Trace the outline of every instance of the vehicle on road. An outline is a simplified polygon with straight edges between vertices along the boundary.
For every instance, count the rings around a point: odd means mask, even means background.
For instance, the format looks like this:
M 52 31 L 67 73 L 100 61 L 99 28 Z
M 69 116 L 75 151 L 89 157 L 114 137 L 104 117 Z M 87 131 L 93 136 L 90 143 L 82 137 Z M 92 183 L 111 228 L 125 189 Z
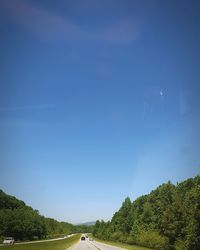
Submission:
M 14 245 L 15 240 L 14 239 L 13 237 L 6 237 L 3 242 L 4 245 Z
M 81 240 L 85 240 L 85 236 L 83 236 L 82 235 Z

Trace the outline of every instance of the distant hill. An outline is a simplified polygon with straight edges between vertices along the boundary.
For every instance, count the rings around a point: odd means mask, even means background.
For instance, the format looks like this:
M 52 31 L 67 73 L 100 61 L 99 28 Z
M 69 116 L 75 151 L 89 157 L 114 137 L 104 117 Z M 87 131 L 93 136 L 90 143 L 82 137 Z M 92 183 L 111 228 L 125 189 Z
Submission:
M 81 225 L 91 226 L 95 225 L 96 221 L 90 221 L 92 222 L 87 222 L 79 224 L 77 225 L 83 226 Z

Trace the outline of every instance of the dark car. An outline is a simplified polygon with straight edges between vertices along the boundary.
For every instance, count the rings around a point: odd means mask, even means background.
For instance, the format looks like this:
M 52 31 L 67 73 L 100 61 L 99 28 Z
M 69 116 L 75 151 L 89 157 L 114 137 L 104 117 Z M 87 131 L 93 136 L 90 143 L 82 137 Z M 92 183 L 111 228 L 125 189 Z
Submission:
M 82 235 L 81 240 L 85 240 L 85 236 L 83 236 Z

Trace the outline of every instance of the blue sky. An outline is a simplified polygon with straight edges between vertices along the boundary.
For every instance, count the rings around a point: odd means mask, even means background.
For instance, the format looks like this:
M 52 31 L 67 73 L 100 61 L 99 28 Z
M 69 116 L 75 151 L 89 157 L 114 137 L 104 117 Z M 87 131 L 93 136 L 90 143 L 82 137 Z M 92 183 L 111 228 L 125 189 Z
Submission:
M 75 223 L 102 219 L 109 220 L 127 195 L 134 199 L 143 194 L 148 193 L 157 186 L 169 180 L 175 183 L 200 173 L 200 139 L 199 58 L 200 40 L 199 34 L 200 26 L 198 1 L 174 0 L 165 1 L 153 0 L 84 0 L 48 1 L 2 0 L 0 4 L 0 33 L 1 37 L 0 48 L 0 156 L 0 187 L 8 193 L 17 196 L 46 216 Z

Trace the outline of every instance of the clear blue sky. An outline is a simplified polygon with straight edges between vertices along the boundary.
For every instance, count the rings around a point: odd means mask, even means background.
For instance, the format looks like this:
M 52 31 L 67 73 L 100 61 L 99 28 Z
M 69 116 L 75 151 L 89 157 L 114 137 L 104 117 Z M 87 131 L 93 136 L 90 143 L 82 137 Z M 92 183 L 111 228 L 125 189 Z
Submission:
M 134 199 L 143 194 L 148 193 L 157 186 L 169 180 L 175 183 L 200 173 L 200 92 L 199 62 L 200 56 L 200 36 L 199 1 L 173 0 L 163 1 L 155 0 L 70 0 L 50 1 L 0 0 L 0 182 L 0 186 L 5 192 L 17 196 L 46 216 L 75 223 L 100 219 L 109 220 L 127 195 Z

